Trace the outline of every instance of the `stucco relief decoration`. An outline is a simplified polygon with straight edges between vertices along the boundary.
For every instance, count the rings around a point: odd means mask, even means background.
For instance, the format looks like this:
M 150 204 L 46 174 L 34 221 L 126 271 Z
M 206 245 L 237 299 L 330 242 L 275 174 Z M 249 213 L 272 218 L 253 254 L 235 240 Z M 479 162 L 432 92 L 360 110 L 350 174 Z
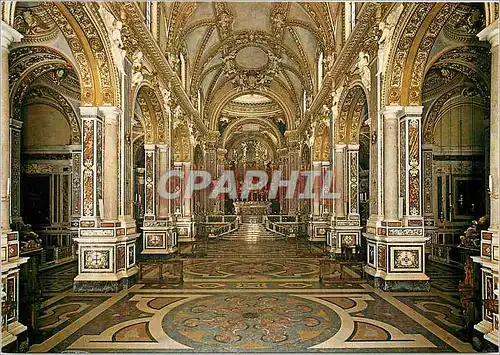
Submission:
M 256 46 L 252 48 L 257 51 L 260 63 L 262 67 L 248 67 L 254 65 L 254 64 L 247 66 L 246 61 L 242 63 L 237 60 L 239 52 L 244 51 L 246 47 L 234 49 L 221 58 L 223 65 L 222 69 L 226 77 L 231 78 L 231 82 L 242 90 L 254 89 L 259 90 L 265 90 L 269 86 L 276 76 L 281 73 L 281 63 L 282 59 L 271 50 L 269 48 L 265 51 Z
M 409 214 L 413 216 L 417 216 L 421 214 L 420 207 L 420 151 L 420 138 L 419 134 L 420 128 L 420 120 L 415 118 L 409 120 L 408 124 L 409 146 L 408 158 L 409 160 L 409 177 L 408 175 L 409 183 Z
M 338 142 L 344 142 L 347 137 L 347 121 L 350 108 L 353 102 L 356 95 L 356 90 L 351 90 L 347 94 L 343 102 L 338 121 L 338 128 L 339 128 L 337 133 L 338 137 Z
M 103 40 L 97 28 L 94 23 L 100 19 L 99 15 L 96 10 L 95 14 L 89 15 L 98 4 L 88 4 L 76 2 L 65 2 L 64 5 L 71 13 L 77 22 L 86 38 L 90 47 L 92 53 L 90 57 L 92 65 L 98 73 L 98 82 L 93 82 L 100 87 L 100 97 L 96 100 L 105 105 L 114 104 L 115 100 L 112 81 L 112 73 L 110 69 L 110 65 Z M 116 33 L 109 37 L 112 47 L 115 40 Z M 120 92 L 116 91 L 116 98 L 119 98 Z M 95 15 L 95 21 L 91 18 Z
M 116 19 L 112 13 L 107 10 L 105 6 L 101 5 L 99 8 L 99 12 L 103 20 L 108 32 L 111 43 L 111 51 L 115 65 L 121 73 L 124 71 L 123 63 L 126 53 L 124 49 L 121 32 L 123 25 L 121 21 Z
M 350 212 L 356 214 L 358 213 L 358 151 L 349 151 L 350 169 L 350 179 L 349 183 L 350 187 Z
M 94 200 L 93 189 L 95 181 L 94 180 L 94 126 L 92 121 L 88 120 L 84 120 L 83 129 L 84 130 L 83 137 L 83 192 L 83 216 L 92 216 L 94 213 Z
M 132 79 L 132 86 L 137 86 L 141 84 L 144 78 L 144 76 L 142 72 L 143 68 L 143 53 L 140 51 L 135 51 L 132 57 L 132 66 L 133 70 Z
M 41 5 L 26 8 L 20 7 L 16 7 L 14 22 L 14 28 L 18 30 L 23 36 L 23 42 L 40 42 L 52 40 L 57 36 L 57 27 L 54 21 L 52 20 L 47 12 Z
M 405 250 L 394 250 L 394 267 L 402 269 L 418 269 L 420 263 L 418 250 L 413 250 L 409 251 Z
M 169 83 L 167 88 L 161 88 L 161 91 L 163 100 L 163 104 L 166 112 L 170 112 L 172 103 L 172 92 L 171 83 Z M 178 111 L 175 115 L 179 115 Z
M 389 52 L 393 39 L 393 35 L 398 21 L 404 9 L 404 5 L 400 3 L 391 11 L 384 21 L 379 23 L 380 36 L 378 41 L 379 49 L 378 54 L 378 58 L 379 72 L 384 73 L 387 65 L 386 61 L 389 56 Z
M 344 86 L 342 85 L 337 88 L 333 90 L 332 90 L 331 94 L 332 100 L 332 114 L 335 120 L 338 116 L 338 106 L 341 98 L 342 92 L 343 94 Z
M 392 56 L 393 60 L 391 67 L 391 75 L 389 81 L 390 88 L 389 91 L 389 96 L 387 99 L 388 103 L 395 105 L 399 104 L 401 100 L 401 92 L 404 66 L 414 39 L 418 30 L 421 26 L 427 15 L 435 5 L 434 3 L 418 3 L 407 24 L 402 33 L 395 52 Z
M 423 85 L 426 64 L 432 48 L 442 28 L 453 12 L 457 4 L 449 3 L 444 3 L 443 6 L 434 19 L 426 32 L 424 37 L 421 41 L 417 52 L 415 58 L 411 72 L 410 86 L 408 96 L 409 96 L 408 101 L 410 105 L 417 105 L 421 104 L 421 96 L 422 94 L 421 89 Z
M 214 4 L 216 12 L 217 26 L 223 38 L 229 36 L 231 32 L 233 23 L 234 21 L 234 17 L 229 11 L 226 4 L 218 2 Z
M 431 214 L 433 209 L 432 194 L 433 185 L 432 181 L 433 167 L 433 156 L 432 152 L 424 152 L 424 162 L 425 166 L 424 179 L 424 206 L 426 214 Z
M 84 52 L 82 43 L 66 18 L 62 14 L 57 7 L 55 3 L 51 2 L 43 2 L 42 4 L 60 29 L 67 41 L 74 55 L 79 75 L 82 94 L 82 105 L 92 105 L 95 99 L 94 92 L 94 86 L 90 62 Z
M 361 80 L 363 85 L 367 91 L 371 91 L 371 73 L 369 67 L 369 58 L 370 60 L 368 53 L 362 52 L 360 52 L 358 56 L 357 68 L 359 69 Z
M 155 182 L 154 175 L 155 171 L 154 170 L 154 152 L 147 150 L 145 154 L 145 165 L 146 177 L 145 186 L 146 214 L 154 214 L 154 186 Z

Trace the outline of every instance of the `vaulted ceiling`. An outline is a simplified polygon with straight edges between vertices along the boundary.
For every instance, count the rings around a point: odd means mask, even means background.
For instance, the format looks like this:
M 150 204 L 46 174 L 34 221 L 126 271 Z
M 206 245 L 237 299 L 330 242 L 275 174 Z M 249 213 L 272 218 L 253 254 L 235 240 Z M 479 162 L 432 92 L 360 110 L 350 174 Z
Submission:
M 218 129 L 222 135 L 226 126 L 235 127 L 229 121 L 236 118 L 255 123 L 254 130 L 259 130 L 258 125 L 266 125 L 266 131 L 273 132 L 273 141 L 277 143 L 282 138 L 274 136 L 284 129 L 292 129 L 296 124 L 296 118 L 300 116 L 304 92 L 311 97 L 317 88 L 317 76 L 318 58 L 320 51 L 327 57 L 334 48 L 334 20 L 339 3 L 287 3 L 283 2 L 269 3 L 243 3 L 231 2 L 221 3 L 206 2 L 202 3 L 163 3 L 166 16 L 166 40 L 167 54 L 182 53 L 187 67 L 186 88 L 191 96 L 200 94 L 204 107 L 204 119 L 212 129 Z M 241 132 L 241 127 L 250 122 L 240 122 L 237 131 Z M 268 117 L 268 123 L 261 118 Z

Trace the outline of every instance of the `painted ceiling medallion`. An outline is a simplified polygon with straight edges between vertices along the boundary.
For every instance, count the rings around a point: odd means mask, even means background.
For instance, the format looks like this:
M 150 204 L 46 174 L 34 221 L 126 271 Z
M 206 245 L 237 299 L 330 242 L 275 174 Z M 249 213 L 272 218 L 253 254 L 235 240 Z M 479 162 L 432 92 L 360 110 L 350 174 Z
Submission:
M 267 64 L 268 60 L 268 56 L 265 51 L 258 47 L 254 46 L 249 46 L 243 48 L 237 52 L 236 57 L 236 63 L 241 67 L 245 69 L 258 69 L 263 67 Z

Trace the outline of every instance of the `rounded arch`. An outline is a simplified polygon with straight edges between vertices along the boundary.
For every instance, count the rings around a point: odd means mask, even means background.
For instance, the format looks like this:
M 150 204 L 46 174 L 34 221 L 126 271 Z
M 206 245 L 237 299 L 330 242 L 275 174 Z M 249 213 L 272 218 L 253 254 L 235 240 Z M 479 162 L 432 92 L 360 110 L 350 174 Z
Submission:
M 248 123 L 253 123 L 257 122 L 267 127 L 269 127 L 274 134 L 275 139 L 278 141 L 276 145 L 278 149 L 283 146 L 283 141 L 281 133 L 276 125 L 274 125 L 271 121 L 261 118 L 252 118 L 250 119 L 238 119 L 231 122 L 225 129 L 223 134 L 221 138 L 221 144 L 224 148 L 226 146 L 226 142 L 230 139 L 231 135 L 234 134 L 233 129 L 239 125 L 245 124 L 248 120 Z
M 207 107 L 205 112 L 210 119 L 209 124 L 209 129 L 214 130 L 218 130 L 218 120 L 221 113 L 225 106 L 231 101 L 237 98 L 237 97 L 249 94 L 256 94 L 264 96 L 275 101 L 283 111 L 285 115 L 285 120 L 288 128 L 295 127 L 294 116 L 293 112 L 289 109 L 291 104 L 286 102 L 284 98 L 273 90 L 262 91 L 250 90 L 242 90 L 237 88 L 233 88 L 227 92 L 225 92 L 221 98 L 215 98 L 211 101 L 215 103 L 211 107 Z
M 165 110 L 158 88 L 153 85 L 150 81 L 144 80 L 141 84 L 136 87 L 132 95 L 132 102 L 137 102 L 141 111 L 142 124 L 144 125 L 145 137 L 146 143 L 167 143 L 169 140 L 169 123 L 168 116 Z M 131 105 L 133 117 L 136 113 L 136 105 Z
M 60 52 L 54 49 L 43 46 L 25 46 L 14 49 L 9 55 L 9 59 L 11 63 L 11 71 L 9 76 L 10 98 L 11 96 L 10 107 L 10 111 L 15 119 L 21 120 L 21 111 L 23 98 L 28 91 L 35 80 L 48 72 L 60 70 L 69 70 L 73 72 L 78 76 L 78 72 L 68 58 Z
M 426 64 L 434 44 L 441 30 L 458 5 L 454 3 L 418 3 L 409 5 L 405 16 L 401 17 L 396 27 L 399 31 L 395 34 L 392 47 L 389 52 L 388 64 L 382 90 L 382 102 L 386 105 L 422 105 L 422 88 L 425 75 Z M 403 83 L 410 83 L 404 86 Z
M 97 12 L 98 4 L 82 3 L 75 2 L 71 3 L 64 3 L 44 2 L 42 4 L 55 22 L 63 35 L 66 39 L 74 57 L 77 70 L 80 76 L 81 96 L 81 105 L 89 106 L 117 105 L 120 101 L 120 93 L 118 89 L 117 78 L 118 70 L 114 64 L 113 57 L 110 50 L 109 34 L 100 32 L 100 28 L 106 28 Z
M 359 80 L 352 82 L 344 91 L 339 102 L 339 108 L 337 118 L 335 124 L 335 132 L 334 143 L 359 143 L 359 131 L 364 117 L 369 115 L 367 100 L 367 96 L 364 88 Z
M 258 132 L 253 132 L 246 135 L 233 136 L 226 142 L 226 146 L 224 148 L 228 150 L 229 155 L 231 148 L 235 146 L 244 142 L 252 139 L 261 143 L 266 147 L 267 151 L 272 154 L 272 161 L 276 161 L 277 155 L 277 149 L 273 142 L 270 139 L 270 138 Z
M 22 106 L 25 107 L 34 104 L 49 104 L 60 112 L 66 119 L 71 130 L 70 140 L 70 144 L 81 144 L 81 130 L 80 123 L 77 117 L 78 117 L 71 103 L 62 95 L 60 93 L 49 87 L 41 85 L 36 85 L 31 87 L 24 97 Z

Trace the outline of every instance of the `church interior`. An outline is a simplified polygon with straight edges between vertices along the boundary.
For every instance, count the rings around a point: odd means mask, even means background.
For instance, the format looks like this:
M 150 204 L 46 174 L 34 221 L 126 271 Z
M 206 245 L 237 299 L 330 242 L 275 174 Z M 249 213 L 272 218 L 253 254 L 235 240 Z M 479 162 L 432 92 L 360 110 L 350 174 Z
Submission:
M 2 351 L 15 353 L 184 352 L 498 352 L 499 326 L 499 96 L 498 2 L 186 2 L 182 1 L 102 2 L 2 1 L 1 60 L 1 289 Z M 253 171 L 282 179 L 275 195 L 268 184 L 244 194 L 246 177 Z M 334 186 L 333 197 L 325 194 L 312 181 Z M 237 192 L 212 196 L 211 190 L 230 186 Z M 217 180 L 230 171 L 234 179 L 219 187 Z M 198 171 L 210 177 L 184 181 Z M 204 180 L 206 189 L 191 189 Z

